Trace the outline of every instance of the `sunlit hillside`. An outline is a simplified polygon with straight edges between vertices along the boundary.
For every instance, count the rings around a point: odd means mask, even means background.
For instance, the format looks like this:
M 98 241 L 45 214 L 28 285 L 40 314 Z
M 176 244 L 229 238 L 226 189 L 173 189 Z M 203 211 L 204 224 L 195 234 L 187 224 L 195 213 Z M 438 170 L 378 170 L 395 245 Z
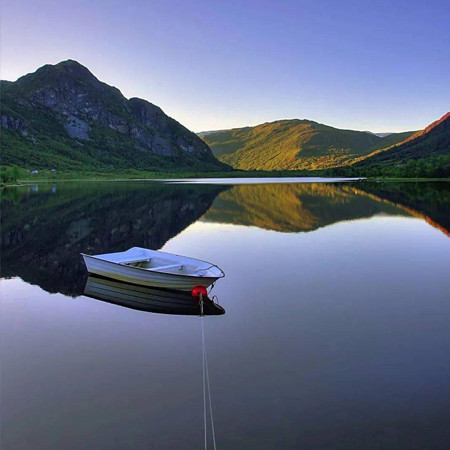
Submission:
M 450 166 L 450 111 L 442 117 L 428 126 L 423 130 L 417 132 L 404 141 L 389 148 L 376 151 L 356 161 L 355 166 L 358 167 L 376 166 L 381 167 L 391 167 L 408 164 L 412 164 L 415 161 L 424 167 L 428 165 L 435 166 L 442 169 L 442 176 L 445 175 L 445 166 Z M 423 168 L 419 170 L 419 174 L 423 172 Z
M 396 133 L 383 137 L 366 132 L 338 129 L 311 121 L 294 119 L 262 124 L 254 127 L 248 127 L 212 132 L 201 136 L 211 148 L 216 157 L 235 168 L 248 170 L 255 169 L 270 170 L 303 169 L 315 169 L 330 168 L 348 164 L 355 159 L 368 154 L 377 149 L 385 148 L 402 141 L 411 136 L 414 132 Z

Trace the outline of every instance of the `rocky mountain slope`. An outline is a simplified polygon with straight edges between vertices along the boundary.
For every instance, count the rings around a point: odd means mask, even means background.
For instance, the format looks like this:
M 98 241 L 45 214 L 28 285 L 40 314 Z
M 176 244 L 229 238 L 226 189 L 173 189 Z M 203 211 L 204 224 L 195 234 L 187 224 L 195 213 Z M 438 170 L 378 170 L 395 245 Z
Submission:
M 292 119 L 263 124 L 253 127 L 248 127 L 204 133 L 202 137 L 219 159 L 235 168 L 242 169 L 282 170 L 291 169 L 320 169 L 340 166 L 348 164 L 355 159 L 368 154 L 377 149 L 385 148 L 402 141 L 411 136 L 414 132 L 396 133 L 381 137 L 369 132 L 365 132 L 339 129 L 308 120 Z
M 86 169 L 113 170 L 131 168 L 144 170 L 165 169 L 182 169 L 219 170 L 226 167 L 215 158 L 208 146 L 199 137 L 165 114 L 159 107 L 139 98 L 126 99 L 119 90 L 100 81 L 85 67 L 72 59 L 55 65 L 45 65 L 33 73 L 23 76 L 15 82 L 1 81 L 2 164 L 16 164 L 27 168 Z

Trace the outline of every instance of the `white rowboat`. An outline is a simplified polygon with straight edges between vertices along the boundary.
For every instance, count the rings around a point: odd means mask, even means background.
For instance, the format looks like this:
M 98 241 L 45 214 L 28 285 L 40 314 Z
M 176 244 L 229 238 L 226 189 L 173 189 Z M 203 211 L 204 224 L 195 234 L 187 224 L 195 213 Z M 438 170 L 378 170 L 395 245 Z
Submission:
M 225 276 L 224 272 L 214 264 L 200 260 L 163 252 L 138 247 L 134 247 L 124 252 L 95 255 L 82 254 L 88 272 L 94 274 L 135 284 L 187 291 L 191 291 L 194 287 L 199 285 L 207 287 L 213 284 L 216 280 Z

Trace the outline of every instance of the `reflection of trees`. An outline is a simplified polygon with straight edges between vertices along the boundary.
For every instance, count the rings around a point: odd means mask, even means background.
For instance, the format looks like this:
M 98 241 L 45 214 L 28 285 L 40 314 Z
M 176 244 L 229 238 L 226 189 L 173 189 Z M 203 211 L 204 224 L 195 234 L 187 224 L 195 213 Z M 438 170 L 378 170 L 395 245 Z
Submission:
M 158 249 L 167 241 L 199 218 L 209 207 L 215 197 L 225 187 L 217 186 L 184 186 L 141 183 L 86 183 L 82 184 L 58 185 L 56 190 L 49 185 L 40 185 L 38 193 L 31 187 L 7 189 L 2 199 L 2 226 L 1 230 L 2 276 L 19 276 L 26 281 L 37 284 L 49 292 L 59 292 L 71 295 L 77 295 L 83 292 L 86 274 L 80 253 L 101 253 L 119 251 L 135 246 Z
M 204 217 L 207 221 L 228 223 L 255 226 L 265 229 L 287 232 L 311 231 L 339 221 L 359 219 L 383 213 L 387 214 L 402 215 L 408 214 L 403 209 L 391 204 L 369 196 L 357 188 L 347 184 L 302 183 L 304 184 L 280 184 L 238 185 L 218 196 Z
M 364 183 L 360 186 L 363 191 L 374 195 L 382 199 L 388 200 L 406 209 L 413 215 L 422 217 L 432 225 L 440 229 L 449 236 L 450 232 L 450 183 L 446 182 L 381 182 L 376 183 Z

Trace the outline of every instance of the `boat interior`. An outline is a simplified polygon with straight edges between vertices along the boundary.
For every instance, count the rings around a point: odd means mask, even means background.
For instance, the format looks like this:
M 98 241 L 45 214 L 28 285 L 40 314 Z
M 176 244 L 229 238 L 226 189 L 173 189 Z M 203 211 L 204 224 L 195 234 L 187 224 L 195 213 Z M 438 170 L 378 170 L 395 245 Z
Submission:
M 208 271 L 203 269 L 199 269 L 198 266 L 190 264 L 184 264 L 178 261 L 163 258 L 159 257 L 140 259 L 124 262 L 120 264 L 122 264 L 143 269 L 168 273 L 178 273 L 191 274 L 201 276 L 205 276 Z

